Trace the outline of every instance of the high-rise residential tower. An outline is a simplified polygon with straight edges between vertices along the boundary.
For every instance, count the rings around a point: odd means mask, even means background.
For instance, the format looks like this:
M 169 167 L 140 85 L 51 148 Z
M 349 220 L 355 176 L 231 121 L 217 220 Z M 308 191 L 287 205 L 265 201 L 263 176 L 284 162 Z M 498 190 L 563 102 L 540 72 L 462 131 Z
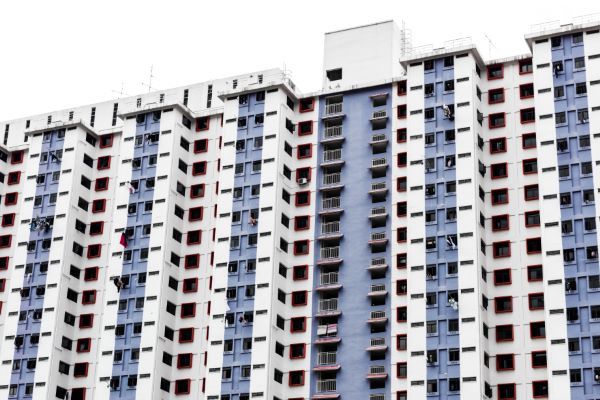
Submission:
M 556 399 L 591 400 L 600 398 L 600 275 L 598 251 L 600 172 L 600 23 L 580 18 L 571 24 L 541 29 L 525 37 L 532 53 L 499 60 L 484 60 L 470 41 L 452 41 L 442 48 L 410 48 L 407 32 L 388 21 L 326 34 L 322 90 L 312 93 L 301 93 L 284 71 L 273 69 L 0 123 L 0 399 L 147 399 L 266 400 L 349 399 L 388 400 Z

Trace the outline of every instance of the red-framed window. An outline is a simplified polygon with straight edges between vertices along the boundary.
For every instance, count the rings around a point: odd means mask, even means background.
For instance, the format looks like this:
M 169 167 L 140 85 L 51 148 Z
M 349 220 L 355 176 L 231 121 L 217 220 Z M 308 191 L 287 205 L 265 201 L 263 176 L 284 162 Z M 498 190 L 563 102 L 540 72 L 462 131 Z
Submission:
M 209 130 L 210 126 L 210 117 L 206 116 L 204 117 L 200 117 L 196 119 L 196 132 L 202 131 Z
M 102 244 L 93 244 L 93 245 L 89 245 L 87 249 L 87 258 L 91 259 L 94 258 L 99 258 L 101 255 Z
M 491 191 L 491 199 L 492 205 L 508 204 L 509 202 L 509 195 L 508 188 L 502 188 L 500 189 L 496 189 Z
M 190 198 L 199 198 L 204 197 L 205 190 L 205 186 L 204 182 L 199 184 L 195 184 L 190 187 Z
M 535 108 L 531 108 L 521 109 L 520 112 L 520 120 L 521 124 L 524 124 L 531 123 L 535 122 Z
M 533 98 L 534 96 L 534 87 L 533 83 L 529 83 L 527 84 L 523 84 L 519 86 L 519 91 L 521 100 L 522 99 Z
M 289 371 L 288 383 L 290 387 L 300 386 L 304 386 L 305 376 L 305 372 L 302 370 L 295 370 L 293 371 Z
M 537 339 L 544 338 L 546 337 L 545 330 L 545 322 L 543 321 L 537 321 L 535 322 L 531 322 L 530 325 L 530 335 L 531 339 Z
M 297 231 L 310 229 L 310 216 L 298 216 L 294 218 L 294 230 Z
M 184 319 L 185 318 L 191 318 L 195 317 L 196 313 L 196 303 L 182 303 L 181 305 L 180 314 L 180 318 Z
M 406 119 L 407 115 L 407 105 L 405 104 L 403 105 L 398 105 L 397 108 L 397 118 L 400 119 Z
M 180 379 L 175 381 L 175 395 L 186 395 L 190 393 L 191 381 L 190 379 Z
M 535 200 L 539 199 L 539 188 L 537 184 L 532 184 L 534 185 L 528 185 L 524 186 L 524 197 L 525 201 L 528 201 Z
M 407 281 L 406 279 L 396 280 L 396 294 L 399 295 L 406 295 L 407 293 Z
M 400 379 L 406 379 L 407 377 L 407 362 L 397 362 L 396 368 L 397 372 L 396 377 Z
M 76 351 L 77 353 L 81 353 L 90 352 L 91 350 L 91 338 L 79 338 L 81 339 L 77 339 L 76 346 Z
M 539 238 L 530 238 L 526 239 L 526 250 L 528 254 L 536 254 L 541 253 L 542 249 L 542 244 L 541 237 L 537 237 Z
M 406 322 L 407 320 L 407 308 L 406 306 L 396 307 L 397 321 L 398 322 Z
M 199 139 L 194 141 L 194 152 L 195 154 L 207 152 L 208 150 L 208 139 Z
M 397 95 L 400 96 L 406 95 L 407 91 L 407 81 L 405 80 L 403 80 L 398 82 L 397 91 Z
M 14 226 L 15 218 L 16 213 L 7 213 L 9 214 L 5 214 L 2 216 L 1 225 L 3 227 L 5 227 Z
M 491 179 L 499 179 L 508 177 L 508 163 L 505 162 L 503 163 L 490 164 L 491 175 Z
M 79 328 L 84 328 L 82 329 L 89 328 L 93 328 L 94 314 L 88 313 L 90 314 L 81 314 L 79 318 Z
M 546 351 L 532 351 L 531 354 L 531 362 L 532 368 L 545 368 L 547 365 L 547 355 Z
M 532 60 L 531 58 L 527 58 L 519 61 L 519 73 L 520 75 L 529 74 L 533 72 L 533 67 Z
M 84 281 L 94 281 L 98 280 L 99 274 L 99 267 L 95 266 L 96 267 L 88 267 L 84 269 Z
M 113 143 L 113 134 L 109 134 L 101 136 L 100 135 L 99 146 L 101 148 L 107 148 L 112 147 Z
M 293 276 L 293 280 L 307 280 L 308 278 L 308 265 L 297 265 L 293 267 L 292 276 Z
M 493 257 L 496 258 L 503 258 L 510 257 L 511 255 L 511 245 L 510 241 L 502 241 L 498 242 L 494 242 L 493 245 Z
M 308 292 L 306 291 L 293 291 L 291 294 L 292 306 L 302 306 L 307 305 Z
M 527 271 L 528 281 L 531 282 L 538 282 L 543 280 L 543 266 L 538 264 L 539 265 L 531 265 L 527 267 Z
M 407 189 L 407 177 L 398 177 L 396 183 L 398 192 L 405 192 Z
M 12 171 L 14 172 L 10 172 L 7 177 L 7 185 L 12 185 L 19 184 L 21 175 L 21 172 L 19 171 Z
M 289 349 L 289 358 L 292 359 L 301 359 L 305 358 L 306 354 L 306 344 L 304 343 L 297 343 L 293 344 L 290 344 Z
M 396 256 L 396 265 L 397 269 L 406 269 L 407 265 L 407 253 L 398 253 Z
M 304 144 L 298 145 L 297 150 L 297 158 L 300 159 L 304 159 L 311 158 L 312 156 L 312 144 L 308 143 L 309 144 Z
M 179 331 L 178 338 L 178 342 L 181 343 L 190 343 L 194 341 L 194 335 L 195 333 L 194 328 L 189 327 L 191 328 L 181 328 Z
M 487 68 L 487 79 L 490 80 L 502 79 L 504 75 L 503 74 L 503 64 L 495 64 L 493 65 L 489 65 Z
M 201 161 L 193 163 L 192 168 L 192 175 L 194 176 L 205 175 L 206 173 L 207 164 L 206 161 Z
M 86 377 L 88 376 L 89 364 L 88 362 L 83 362 L 74 364 L 73 375 L 76 378 L 82 377 Z
M 297 240 L 299 241 L 294 241 L 294 247 L 293 245 L 294 255 L 305 255 L 309 253 L 309 240 Z
M 523 173 L 524 175 L 535 174 L 538 172 L 537 159 L 538 158 L 533 158 L 529 159 L 524 159 L 522 163 L 522 167 Z
M 0 280 L 0 292 L 4 292 L 6 287 L 6 280 L 7 279 L 3 278 L 1 279 Z
M 528 296 L 528 301 L 529 309 L 532 310 L 539 310 L 544 309 L 544 293 L 542 292 L 539 292 L 535 293 L 529 293 Z
M 397 334 L 396 337 L 396 349 L 400 351 L 404 351 L 407 350 L 407 335 L 405 334 Z
M 500 313 L 511 313 L 513 310 L 513 306 L 512 297 L 508 296 L 500 296 L 494 298 L 494 309 L 495 313 L 499 314 Z
M 92 213 L 97 213 L 104 212 L 106 208 L 106 199 L 97 199 L 92 201 Z
M 311 98 L 304 98 L 299 100 L 299 112 L 302 113 L 314 111 L 315 101 L 313 97 L 309 97 Z
M 525 212 L 524 216 L 525 222 L 525 227 L 529 228 L 530 227 L 535 227 L 540 226 L 540 214 L 539 210 L 535 210 L 537 211 L 533 211 Z
M 513 370 L 515 369 L 514 354 L 497 354 L 496 357 L 496 370 L 499 371 L 504 371 Z
M 407 391 L 403 390 L 402 391 L 398 391 L 396 394 L 396 400 L 408 400 L 408 396 Z
M 102 221 L 96 221 L 91 223 L 90 222 L 90 227 L 89 234 L 92 236 L 99 235 L 103 234 L 104 222 Z
M 496 286 L 509 285 L 512 283 L 512 272 L 510 268 L 502 268 L 504 269 L 500 269 L 494 270 L 493 275 L 494 285 Z
M 310 198 L 311 192 L 309 191 L 303 191 L 301 192 L 297 192 L 295 196 L 295 206 L 305 206 L 310 205 Z
M 299 182 L 300 179 L 305 179 L 308 181 L 312 180 L 311 179 L 312 169 L 309 167 L 303 167 L 305 168 L 300 168 L 296 169 L 296 182 Z
M 407 227 L 398 227 L 397 230 L 397 242 L 399 243 L 406 242 L 407 240 Z
M 407 214 L 407 202 L 405 201 L 401 202 L 398 202 L 397 205 L 397 216 L 400 217 L 405 217 Z
M 102 156 L 97 159 L 97 170 L 103 170 L 110 169 L 111 163 L 111 157 L 109 156 Z
M 407 163 L 407 152 L 402 152 L 397 154 L 397 166 L 400 167 L 406 167 Z
M 313 132 L 313 121 L 309 120 L 307 121 L 302 121 L 298 122 L 298 136 L 304 136 L 311 135 Z
M 95 187 L 94 187 L 96 192 L 100 191 L 104 191 L 108 189 L 109 182 L 109 178 L 107 177 L 103 177 L 105 178 L 100 178 L 96 179 L 95 183 Z
M 197 292 L 198 290 L 198 278 L 187 278 L 183 280 L 183 282 L 182 289 L 183 293 L 190 293 Z
M 536 139 L 536 134 L 537 133 L 533 132 L 531 133 L 527 133 L 522 135 L 522 148 L 525 149 L 537 148 Z
M 513 325 L 511 324 L 509 325 L 497 325 L 496 328 L 496 342 L 504 342 L 513 341 L 514 339 L 514 334 Z
M 199 221 L 203 219 L 203 208 L 204 207 L 201 206 L 197 207 L 193 207 L 189 209 L 188 218 L 189 221 Z
M 533 398 L 547 398 L 548 396 L 548 383 L 547 379 L 542 381 L 532 381 L 532 392 Z
M 18 151 L 16 151 L 11 153 L 11 164 L 19 164 L 23 162 L 24 155 L 24 151 L 22 150 Z
M 16 205 L 18 201 L 18 193 L 16 192 L 11 192 L 6 194 L 4 200 L 4 204 L 5 206 Z
M 292 333 L 305 332 L 306 330 L 306 317 L 293 317 L 291 318 L 290 319 L 290 332 Z
M 96 300 L 96 290 L 91 289 L 93 290 L 83 290 L 81 300 L 83 305 L 86 305 L 95 304 Z
M 396 139 L 397 143 L 405 143 L 407 140 L 407 129 L 405 128 L 398 128 L 396 132 Z
M 199 268 L 200 259 L 200 255 L 198 254 L 188 254 L 190 255 L 186 255 L 184 259 L 184 263 L 185 269 L 192 269 Z
M 488 125 L 489 129 L 494 129 L 498 128 L 505 127 L 506 123 L 506 116 L 504 112 L 499 113 L 489 114 L 488 119 Z
M 492 217 L 492 231 L 498 231 L 509 230 L 510 228 L 510 219 L 508 214 L 504 214 L 502 215 L 497 215 Z
M 9 261 L 9 257 L 7 256 L 3 257 L 0 257 L 0 270 L 7 270 L 8 268 Z
M 507 142 L 505 137 L 498 137 L 500 138 L 496 138 L 490 139 L 490 153 L 493 154 L 499 153 L 503 153 L 507 151 Z
M 193 230 L 195 231 L 190 231 L 187 233 L 187 237 L 186 242 L 188 245 L 199 244 L 201 243 L 202 237 L 202 231 L 200 230 Z
M 193 360 L 193 354 L 191 353 L 182 353 L 177 355 L 177 368 L 180 369 L 185 369 L 192 368 Z
M 495 104 L 502 103 L 505 101 L 505 97 L 504 90 L 503 88 L 498 88 L 494 89 L 490 89 L 488 93 L 488 104 Z

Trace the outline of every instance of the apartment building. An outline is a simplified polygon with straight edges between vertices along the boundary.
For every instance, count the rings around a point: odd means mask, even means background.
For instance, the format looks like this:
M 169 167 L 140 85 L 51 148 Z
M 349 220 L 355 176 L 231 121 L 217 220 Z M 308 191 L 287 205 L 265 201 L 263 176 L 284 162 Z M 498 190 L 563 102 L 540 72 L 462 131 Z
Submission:
M 10 399 L 205 399 L 209 400 L 392 399 L 600 399 L 600 279 L 596 198 L 600 185 L 600 22 L 582 17 L 567 25 L 542 27 L 524 37 L 532 53 L 498 60 L 484 60 L 475 45 L 465 40 L 447 42 L 443 48 L 410 48 L 407 33 L 388 21 L 325 34 L 323 89 L 313 93 L 300 92 L 284 71 L 272 69 L 4 122 L 0 153 L 0 397 Z

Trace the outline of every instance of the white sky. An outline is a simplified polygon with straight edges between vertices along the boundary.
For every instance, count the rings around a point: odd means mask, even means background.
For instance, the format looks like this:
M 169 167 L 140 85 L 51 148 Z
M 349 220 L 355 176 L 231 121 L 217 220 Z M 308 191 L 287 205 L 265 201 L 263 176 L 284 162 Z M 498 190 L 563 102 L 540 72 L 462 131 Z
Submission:
M 132 95 L 149 90 L 140 83 L 148 81 L 150 66 L 154 65 L 153 87 L 159 90 L 262 69 L 286 66 L 301 91 L 319 90 L 322 59 L 322 41 L 324 32 L 390 19 L 405 21 L 412 34 L 413 45 L 438 44 L 451 39 L 468 36 L 478 40 L 485 34 L 492 40 L 491 59 L 528 52 L 523 37 L 532 24 L 553 20 L 567 23 L 575 16 L 600 12 L 600 2 L 596 0 L 559 1 L 555 0 L 432 0 L 428 1 L 408 0 L 253 0 L 247 1 L 119 0 L 0 0 L 0 121 L 116 98 L 123 83 L 125 93 Z M 490 46 L 484 43 L 479 49 L 486 60 L 490 58 Z

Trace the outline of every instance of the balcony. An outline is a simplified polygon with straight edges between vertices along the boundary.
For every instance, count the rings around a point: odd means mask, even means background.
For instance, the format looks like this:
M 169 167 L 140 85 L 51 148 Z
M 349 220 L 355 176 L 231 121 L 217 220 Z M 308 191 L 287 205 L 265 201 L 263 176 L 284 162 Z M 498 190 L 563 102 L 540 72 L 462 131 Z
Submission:
M 319 325 L 317 328 L 317 339 L 315 340 L 315 344 L 326 344 L 339 343 L 341 340 L 341 338 L 337 336 L 338 329 L 337 328 L 337 324 L 329 324 L 325 325 Z
M 382 151 L 387 147 L 388 143 L 388 139 L 386 135 L 384 134 L 373 134 L 371 138 L 370 144 L 375 150 Z
M 387 296 L 387 290 L 385 286 L 385 284 L 371 284 L 370 290 L 368 294 L 368 297 L 383 297 Z
M 322 182 L 323 186 L 320 188 L 322 191 L 327 190 L 338 189 L 344 186 L 341 182 L 341 175 L 340 171 L 335 173 L 325 174 L 324 173 Z
M 388 193 L 388 188 L 386 183 L 387 182 L 384 181 L 380 182 L 375 182 L 371 183 L 371 187 L 368 193 L 374 197 L 376 197 L 384 196 Z
M 331 247 L 324 247 L 320 249 L 320 258 L 317 263 L 320 265 L 333 265 L 341 263 L 343 261 L 340 257 L 340 246 L 333 246 Z
M 316 389 L 317 393 L 324 393 L 335 392 L 337 389 L 337 383 L 335 379 L 329 379 L 325 380 L 317 380 L 317 385 Z
M 343 235 L 340 230 L 340 221 L 333 221 L 331 222 L 322 223 L 321 226 L 320 236 L 317 238 L 320 240 L 332 239 L 341 238 Z
M 371 338 L 369 344 L 369 345 L 366 350 L 370 352 L 383 352 L 387 351 L 388 346 L 387 345 L 384 337 L 380 337 L 378 338 Z
M 372 159 L 370 168 L 372 172 L 384 172 L 388 167 L 388 163 L 386 158 L 379 158 L 375 159 Z
M 374 130 L 387 128 L 386 127 L 387 123 L 388 115 L 386 110 L 381 110 L 377 111 L 374 111 L 370 120 L 371 120 L 372 127 Z
M 322 209 L 320 212 L 321 215 L 332 215 L 341 213 L 343 210 L 341 207 L 341 197 L 331 197 L 322 199 Z
M 369 369 L 367 376 L 367 379 L 373 380 L 380 379 L 385 379 L 387 378 L 387 374 L 385 370 L 385 366 L 370 366 Z
M 371 311 L 369 319 L 366 321 L 370 324 L 383 324 L 387 323 L 388 318 L 386 312 L 384 311 Z
M 317 355 L 317 366 L 313 367 L 315 371 L 329 371 L 336 370 L 340 369 L 340 366 L 337 362 L 337 352 L 319 352 Z
M 323 299 L 319 300 L 318 305 L 318 312 L 317 316 L 320 317 L 330 316 L 337 315 L 341 314 L 341 310 L 338 309 L 338 298 L 333 298 L 331 299 Z
M 370 271 L 381 271 L 386 270 L 388 266 L 385 258 L 381 257 L 382 258 L 374 258 L 372 259 L 370 265 L 366 268 Z
M 386 246 L 388 242 L 388 238 L 387 237 L 386 232 L 373 232 L 370 236 L 369 245 L 370 245 L 372 249 L 377 249 L 381 250 L 382 249 Z
M 318 291 L 325 291 L 338 290 L 343 286 L 339 282 L 339 272 L 330 272 L 328 273 L 321 273 L 319 278 L 319 286 L 315 289 Z
M 385 400 L 385 395 L 384 393 L 380 393 L 378 394 L 370 394 L 369 396 L 369 400 Z
M 342 125 L 333 125 L 324 127 L 322 143 L 333 143 L 340 142 L 344 140 L 342 128 Z
M 323 154 L 323 160 L 321 164 L 322 167 L 329 167 L 335 165 L 339 165 L 344 163 L 344 160 L 342 158 L 342 149 L 340 148 L 341 149 L 328 150 L 324 151 Z
M 372 208 L 369 217 L 369 219 L 378 221 L 382 221 L 386 219 L 388 215 L 387 210 L 385 206 L 381 206 L 383 207 L 376 207 Z
M 325 109 L 325 114 L 323 118 L 339 117 L 343 115 L 343 103 L 341 102 L 335 102 L 337 103 L 332 103 L 326 104 Z

